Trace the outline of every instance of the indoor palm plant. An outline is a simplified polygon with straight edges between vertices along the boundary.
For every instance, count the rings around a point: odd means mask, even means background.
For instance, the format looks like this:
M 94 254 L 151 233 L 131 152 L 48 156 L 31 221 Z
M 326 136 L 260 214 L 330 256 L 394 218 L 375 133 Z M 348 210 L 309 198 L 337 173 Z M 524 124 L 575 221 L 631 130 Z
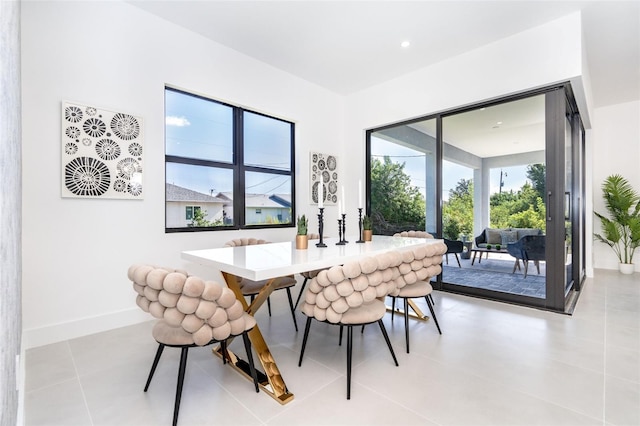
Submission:
M 302 216 L 297 218 L 297 226 L 296 245 L 296 249 L 308 249 L 308 238 L 307 234 L 308 228 L 308 220 L 304 214 Z
M 601 221 L 603 234 L 593 234 L 596 239 L 610 246 L 619 258 L 620 271 L 624 273 L 632 273 L 634 269 L 633 262 L 633 256 L 636 249 L 640 244 L 640 195 L 622 175 L 611 175 L 605 179 L 602 185 L 603 196 L 610 218 L 606 217 L 598 212 L 593 212 Z

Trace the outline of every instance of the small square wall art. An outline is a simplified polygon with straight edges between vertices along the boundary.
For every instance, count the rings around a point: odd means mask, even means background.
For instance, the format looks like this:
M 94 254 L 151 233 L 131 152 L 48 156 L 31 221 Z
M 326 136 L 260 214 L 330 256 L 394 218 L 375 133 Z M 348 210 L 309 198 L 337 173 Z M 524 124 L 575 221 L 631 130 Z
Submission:
M 62 182 L 61 195 L 65 198 L 143 199 L 143 137 L 142 118 L 125 113 L 110 111 L 94 106 L 64 101 L 62 105 L 61 123 L 62 167 Z

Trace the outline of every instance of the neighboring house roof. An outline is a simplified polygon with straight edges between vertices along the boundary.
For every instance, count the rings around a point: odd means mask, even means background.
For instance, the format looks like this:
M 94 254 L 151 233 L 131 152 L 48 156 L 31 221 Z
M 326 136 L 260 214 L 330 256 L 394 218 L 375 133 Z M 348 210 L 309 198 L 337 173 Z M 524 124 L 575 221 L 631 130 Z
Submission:
M 270 200 L 271 199 L 284 207 L 290 208 L 291 206 L 291 197 L 290 195 L 282 194 L 274 194 L 270 196 Z
M 260 194 L 246 194 L 246 207 L 251 208 L 261 207 L 280 208 L 291 208 L 291 196 L 287 194 L 274 194 L 270 195 Z M 219 192 L 216 196 L 221 199 L 232 201 L 233 197 L 233 192 Z
M 227 203 L 228 200 L 221 198 L 212 196 L 205 194 L 172 184 L 166 183 L 166 201 L 194 202 Z

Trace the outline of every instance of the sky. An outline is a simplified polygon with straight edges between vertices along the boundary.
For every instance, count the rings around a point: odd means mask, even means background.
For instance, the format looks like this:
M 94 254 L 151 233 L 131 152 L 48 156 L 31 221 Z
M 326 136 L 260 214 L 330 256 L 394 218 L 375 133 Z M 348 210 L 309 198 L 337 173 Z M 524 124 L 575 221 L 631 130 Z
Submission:
M 390 156 L 391 160 L 395 162 L 405 163 L 404 171 L 411 177 L 412 185 L 418 187 L 421 193 L 425 196 L 425 179 L 424 175 L 425 163 L 425 154 L 409 148 L 372 137 L 372 155 L 382 159 L 384 155 Z M 499 192 L 500 172 L 503 171 L 503 192 L 518 191 L 524 184 L 528 180 L 526 176 L 526 165 L 521 166 L 507 167 L 500 169 L 490 169 L 490 189 L 492 194 Z M 443 200 L 448 200 L 449 191 L 455 188 L 460 179 L 473 179 L 473 169 L 444 160 L 443 165 Z

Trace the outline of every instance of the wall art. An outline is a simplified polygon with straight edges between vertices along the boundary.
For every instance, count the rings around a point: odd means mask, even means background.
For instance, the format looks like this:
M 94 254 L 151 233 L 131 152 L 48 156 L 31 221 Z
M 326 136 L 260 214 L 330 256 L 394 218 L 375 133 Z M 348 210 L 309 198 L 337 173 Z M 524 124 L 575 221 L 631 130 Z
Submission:
M 323 204 L 335 205 L 338 204 L 338 178 L 337 157 L 333 155 L 324 154 L 316 152 L 310 152 L 310 182 L 311 204 L 318 204 L 318 194 L 320 186 L 320 179 L 322 179 L 324 185 Z
M 73 198 L 138 199 L 143 199 L 143 135 L 142 118 L 125 113 L 109 111 L 101 108 L 66 101 L 62 103 L 61 125 L 62 165 L 62 198 Z

